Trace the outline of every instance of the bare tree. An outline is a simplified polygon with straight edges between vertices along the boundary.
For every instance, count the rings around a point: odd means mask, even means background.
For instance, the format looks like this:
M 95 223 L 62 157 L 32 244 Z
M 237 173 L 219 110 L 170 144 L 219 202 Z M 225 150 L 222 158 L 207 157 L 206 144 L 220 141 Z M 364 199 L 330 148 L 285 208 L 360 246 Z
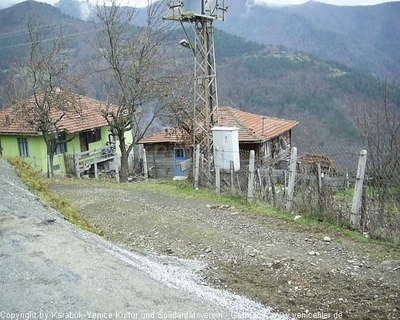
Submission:
M 121 154 L 120 182 L 125 182 L 128 178 L 128 157 L 134 146 L 144 136 L 155 120 L 163 114 L 170 100 L 172 87 L 179 77 L 167 68 L 171 62 L 166 51 L 164 51 L 163 45 L 168 35 L 168 29 L 162 20 L 165 4 L 161 1 L 148 1 L 146 22 L 144 26 L 134 26 L 136 11 L 132 8 L 119 6 L 116 0 L 111 0 L 109 7 L 104 0 L 103 5 L 97 5 L 93 9 L 99 23 L 98 36 L 95 47 L 101 61 L 96 69 L 102 73 L 110 107 L 103 110 L 103 115 L 107 122 L 112 133 L 118 137 Z M 126 141 L 125 136 L 126 132 L 132 132 L 133 143 L 129 145 Z M 116 104 L 117 108 L 111 106 Z
M 54 28 L 33 23 L 31 19 L 28 25 L 29 37 L 29 46 L 26 59 L 17 61 L 14 77 L 10 78 L 8 84 L 8 99 L 16 109 L 16 116 L 25 120 L 30 129 L 42 135 L 46 145 L 49 162 L 47 176 L 53 178 L 53 164 L 54 154 L 59 144 L 67 142 L 73 138 L 73 135 L 67 140 L 60 140 L 62 130 L 60 123 L 65 115 L 72 112 L 79 112 L 79 96 L 72 93 L 73 90 L 79 89 L 79 80 L 68 73 L 68 44 L 61 30 L 55 30 Z
M 377 181 L 383 178 L 393 178 L 393 175 L 400 169 L 398 165 L 398 160 L 400 156 L 400 122 L 398 106 L 391 102 L 388 93 L 388 86 L 385 82 L 383 96 L 380 103 L 369 109 L 365 104 L 360 104 L 356 113 L 356 119 L 362 141 L 369 152 L 369 171 Z
M 373 210 L 376 214 L 370 218 L 372 225 L 370 233 L 378 233 L 386 229 L 386 232 L 391 234 L 396 228 L 393 228 L 393 224 L 390 206 L 394 203 L 393 201 L 400 198 L 399 186 L 400 182 L 400 166 L 399 162 L 400 152 L 400 128 L 399 105 L 396 105 L 396 99 L 390 100 L 390 88 L 385 81 L 381 102 L 371 107 L 366 103 L 358 103 L 356 110 L 356 120 L 362 141 L 368 152 L 369 198 L 373 200 Z M 397 217 L 397 223 L 400 223 Z M 373 236 L 381 236 L 378 234 Z

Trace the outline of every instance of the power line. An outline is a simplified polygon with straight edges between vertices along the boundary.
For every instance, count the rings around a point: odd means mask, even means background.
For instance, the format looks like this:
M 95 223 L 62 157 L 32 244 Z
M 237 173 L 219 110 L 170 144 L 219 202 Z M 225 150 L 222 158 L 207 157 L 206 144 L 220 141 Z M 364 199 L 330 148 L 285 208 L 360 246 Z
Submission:
M 51 25 L 44 26 L 40 28 L 36 28 L 35 30 L 44 30 L 56 27 L 60 27 L 66 25 L 72 24 L 73 23 L 77 21 L 73 19 L 68 19 L 70 20 L 64 20 L 64 22 L 61 21 Z M 23 29 L 7 33 L 0 34 L 0 38 L 15 36 L 21 35 L 29 32 L 29 29 L 27 28 L 25 29 Z
M 72 37 L 95 32 L 102 29 L 95 29 L 87 31 L 61 36 L 59 37 L 55 37 L 47 39 L 42 40 L 39 42 L 46 42 L 60 39 L 65 38 Z M 24 43 L 13 45 L 2 47 L 1 46 L 0 51 L 6 49 L 21 47 L 33 44 L 34 42 L 26 42 Z

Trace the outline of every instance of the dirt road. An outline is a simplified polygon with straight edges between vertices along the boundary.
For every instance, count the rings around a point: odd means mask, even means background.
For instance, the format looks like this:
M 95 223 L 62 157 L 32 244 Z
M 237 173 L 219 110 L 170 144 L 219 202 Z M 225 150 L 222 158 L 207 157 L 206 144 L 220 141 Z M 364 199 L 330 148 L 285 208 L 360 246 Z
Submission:
M 50 210 L 21 183 L 10 166 L 0 159 L 0 318 L 13 320 L 26 319 L 162 319 L 207 319 L 237 319 L 244 315 L 266 319 L 282 319 L 286 317 L 271 313 L 269 309 L 242 297 L 207 287 L 197 273 L 205 265 L 199 261 L 185 260 L 169 257 L 151 256 L 128 250 L 80 229 L 66 221 L 55 212 Z
M 257 214 L 241 212 L 236 209 L 194 199 L 188 199 L 145 190 L 132 186 L 121 186 L 85 181 L 65 180 L 52 185 L 53 190 L 69 199 L 91 223 L 99 227 L 111 241 L 145 253 L 167 255 L 204 262 L 208 265 L 202 271 L 202 280 L 216 288 L 221 288 L 246 296 L 298 318 L 331 319 L 400 319 L 400 261 L 392 259 L 395 250 L 383 246 L 366 244 L 352 240 L 337 231 L 320 227 L 302 226 Z

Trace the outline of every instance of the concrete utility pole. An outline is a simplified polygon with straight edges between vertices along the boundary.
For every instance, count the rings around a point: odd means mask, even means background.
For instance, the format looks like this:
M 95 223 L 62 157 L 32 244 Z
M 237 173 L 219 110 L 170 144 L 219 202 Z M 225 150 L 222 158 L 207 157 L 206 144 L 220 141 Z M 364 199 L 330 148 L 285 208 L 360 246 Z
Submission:
M 356 228 L 359 226 L 360 216 L 361 201 L 362 199 L 363 185 L 366 167 L 367 157 L 367 150 L 364 149 L 360 151 L 359 159 L 355 187 L 353 199 L 350 219 L 352 226 Z
M 164 19 L 176 21 L 180 22 L 188 39 L 181 40 L 180 44 L 192 50 L 194 55 L 194 97 L 193 120 L 194 125 L 192 138 L 193 140 L 193 149 L 196 145 L 200 145 L 201 151 L 207 162 L 208 169 L 211 169 L 212 155 L 212 135 L 211 128 L 218 123 L 218 105 L 217 82 L 214 41 L 214 33 L 213 22 L 216 20 L 224 20 L 226 11 L 225 0 L 170 0 L 169 6 L 170 11 L 168 15 L 164 16 Z M 192 44 L 185 28 L 184 23 L 190 23 L 193 28 L 195 38 Z

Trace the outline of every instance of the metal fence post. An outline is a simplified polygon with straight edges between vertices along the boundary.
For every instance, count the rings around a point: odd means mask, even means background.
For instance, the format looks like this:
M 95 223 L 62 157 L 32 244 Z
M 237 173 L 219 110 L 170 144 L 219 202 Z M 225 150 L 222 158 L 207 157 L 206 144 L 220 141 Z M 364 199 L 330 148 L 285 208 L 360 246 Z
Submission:
M 250 151 L 249 166 L 249 171 L 248 184 L 247 201 L 250 203 L 252 203 L 254 199 L 254 183 L 255 163 L 255 151 L 253 150 Z
M 287 194 L 286 211 L 290 213 L 291 213 L 293 208 L 294 192 L 295 180 L 296 174 L 297 154 L 297 148 L 293 147 L 291 151 L 291 156 L 289 168 L 288 192 Z
M 360 219 L 359 214 L 361 205 L 363 189 L 363 183 L 365 174 L 367 155 L 367 150 L 364 149 L 360 151 L 359 159 L 355 187 L 351 211 L 350 220 L 353 227 L 358 227 Z

